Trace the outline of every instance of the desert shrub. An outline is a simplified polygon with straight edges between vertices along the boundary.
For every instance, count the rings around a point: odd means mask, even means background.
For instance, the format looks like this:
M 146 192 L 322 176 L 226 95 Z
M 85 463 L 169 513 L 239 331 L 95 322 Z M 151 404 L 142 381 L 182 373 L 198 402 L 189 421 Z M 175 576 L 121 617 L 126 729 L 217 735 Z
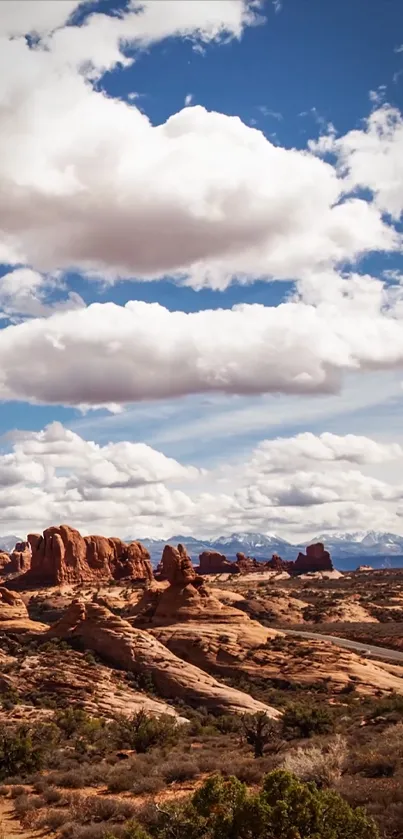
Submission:
M 219 776 L 212 776 L 198 789 L 189 802 L 159 807 L 159 816 L 156 824 L 151 827 L 152 835 L 161 839 L 258 839 L 333 839 L 378 839 L 379 834 L 375 824 L 361 809 L 354 809 L 335 792 L 327 790 L 320 790 L 313 784 L 305 784 L 284 770 L 275 770 L 265 777 L 261 790 L 257 793 L 249 793 L 246 786 L 233 777 L 226 779 Z
M 70 798 L 69 807 L 69 814 L 71 821 L 85 824 L 94 821 L 123 820 L 131 818 L 136 811 L 135 805 L 130 801 L 114 797 L 73 794 Z
M 326 706 L 322 707 L 295 703 L 286 707 L 283 715 L 282 722 L 283 734 L 287 737 L 295 737 L 308 738 L 316 734 L 328 734 L 333 733 L 335 726 L 334 718 L 330 710 Z
M 15 799 L 14 804 L 15 811 L 18 818 L 24 819 L 29 812 L 33 810 L 41 808 L 43 806 L 44 802 L 41 796 L 35 795 L 29 795 L 24 792 L 19 796 Z
M 335 784 L 341 776 L 347 753 L 347 748 L 345 739 L 338 734 L 324 749 L 317 746 L 312 746 L 304 748 L 300 747 L 293 752 L 288 753 L 285 757 L 282 765 L 285 770 L 290 772 L 303 781 L 314 781 L 318 787 L 331 786 Z
M 375 717 L 393 713 L 402 714 L 403 716 L 403 695 L 392 693 L 389 695 L 384 697 L 373 705 L 369 717 L 374 719 Z
M 24 775 L 37 769 L 43 765 L 44 757 L 44 744 L 35 743 L 29 728 L 25 726 L 21 726 L 15 729 L 4 729 L 0 731 L 0 780 L 15 775 Z
M 197 762 L 191 759 L 185 759 L 180 757 L 176 760 L 172 760 L 162 765 L 161 772 L 166 782 L 171 783 L 177 781 L 184 781 L 189 780 L 198 775 L 200 771 Z
M 172 744 L 177 741 L 179 734 L 179 728 L 174 717 L 167 715 L 163 715 L 159 717 L 148 716 L 146 712 L 142 709 L 129 718 L 123 717 L 118 718 L 113 726 L 112 735 L 117 748 L 125 748 L 134 749 L 139 753 L 145 753 L 152 747 Z
M 79 738 L 83 738 L 90 743 L 94 743 L 101 735 L 105 726 L 105 721 L 101 719 L 89 716 L 86 712 L 79 708 L 71 706 L 59 711 L 55 716 L 55 723 L 62 732 L 65 738 L 69 739 L 74 737 Z

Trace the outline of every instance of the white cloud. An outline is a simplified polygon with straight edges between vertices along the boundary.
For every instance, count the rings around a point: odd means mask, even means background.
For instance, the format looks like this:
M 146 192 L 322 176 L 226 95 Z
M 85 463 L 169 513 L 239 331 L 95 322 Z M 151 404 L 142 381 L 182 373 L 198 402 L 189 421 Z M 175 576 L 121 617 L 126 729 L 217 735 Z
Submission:
M 133 301 L 122 307 L 113 303 L 97 304 L 76 311 L 56 312 L 46 319 L 33 319 L 0 331 L 0 398 L 55 404 L 94 406 L 125 403 L 148 399 L 164 399 L 197 393 L 218 392 L 237 394 L 279 393 L 302 394 L 335 393 L 340 390 L 345 372 L 401 368 L 403 364 L 403 303 L 401 286 L 388 288 L 381 281 L 359 276 L 345 277 L 320 275 L 302 283 L 299 294 L 294 300 L 275 307 L 241 304 L 229 310 L 208 310 L 191 313 L 169 311 L 160 305 Z
M 340 462 L 348 462 L 358 464 L 375 464 L 403 457 L 403 449 L 399 444 L 393 443 L 387 444 L 379 443 L 367 437 L 350 434 L 343 436 L 325 432 L 318 436 L 310 432 L 304 432 L 291 439 L 281 437 L 271 440 L 266 440 L 259 444 L 255 451 L 249 467 L 252 472 L 257 471 L 261 474 L 288 472 L 303 467 L 307 468 L 313 462 L 331 463 Z
M 381 457 L 402 458 L 402 451 L 398 445 L 382 445 L 366 437 L 309 434 L 263 441 L 242 464 L 230 466 L 224 462 L 210 472 L 185 465 L 144 444 L 127 441 L 102 446 L 82 438 L 56 421 L 39 432 L 16 432 L 8 437 L 12 450 L 0 456 L 0 529 L 22 533 L 65 521 L 85 531 L 125 536 L 160 535 L 167 537 L 176 531 L 198 533 L 205 536 L 247 529 L 266 531 L 275 527 L 283 535 L 290 538 L 301 532 L 308 539 L 316 532 L 331 527 L 351 529 L 355 515 L 354 529 L 371 526 L 399 529 L 396 502 L 403 498 L 403 485 L 389 483 L 365 474 L 352 466 L 377 463 Z
M 41 36 L 50 32 L 65 24 L 74 11 L 78 8 L 82 0 L 58 0 L 54 2 L 50 0 L 17 0 L 2 0 L 0 7 L 0 34 L 14 38 L 29 33 L 34 32 Z
M 194 98 L 192 93 L 190 93 L 186 95 L 184 102 L 185 107 L 189 107 L 192 103 Z
M 241 36 L 244 28 L 257 22 L 260 3 L 243 0 L 146 0 L 142 5 L 134 1 L 122 17 L 91 13 L 81 26 L 62 26 L 72 2 L 48 17 L 38 4 L 37 25 L 42 37 L 35 49 L 30 49 L 23 37 L 2 38 L 0 54 L 0 186 L 2 194 L 0 213 L 0 257 L 11 263 L 23 262 L 44 273 L 74 267 L 114 279 L 118 276 L 152 278 L 174 275 L 194 286 L 226 287 L 233 277 L 294 278 L 316 269 L 355 259 L 371 250 L 395 250 L 401 241 L 394 227 L 385 223 L 377 206 L 360 199 L 344 198 L 345 181 L 334 168 L 311 153 L 273 146 L 259 131 L 243 124 L 239 118 L 208 112 L 200 106 L 186 108 L 155 127 L 134 104 L 112 99 L 94 88 L 90 82 L 118 64 L 131 63 L 134 53 L 127 55 L 128 44 L 138 48 L 171 36 L 189 37 L 203 43 Z M 4 31 L 19 31 L 35 25 L 36 2 L 25 24 L 8 3 Z
M 318 141 L 310 143 L 310 148 L 321 153 L 331 152 L 337 155 L 339 171 L 343 176 L 346 190 L 353 190 L 359 188 L 368 188 L 373 192 L 375 205 L 383 212 L 389 213 L 393 219 L 398 220 L 403 212 L 403 117 L 399 110 L 386 104 L 372 112 L 366 121 L 363 129 L 354 130 L 339 138 L 334 135 L 321 137 Z
M 69 291 L 64 298 L 51 301 L 48 296 L 56 290 L 59 295 L 64 286 L 59 278 L 42 275 L 28 268 L 19 268 L 0 277 L 0 317 L 6 318 L 12 321 L 18 321 L 27 317 L 46 317 L 56 311 L 69 310 L 74 310 L 85 307 L 85 303 L 79 294 Z

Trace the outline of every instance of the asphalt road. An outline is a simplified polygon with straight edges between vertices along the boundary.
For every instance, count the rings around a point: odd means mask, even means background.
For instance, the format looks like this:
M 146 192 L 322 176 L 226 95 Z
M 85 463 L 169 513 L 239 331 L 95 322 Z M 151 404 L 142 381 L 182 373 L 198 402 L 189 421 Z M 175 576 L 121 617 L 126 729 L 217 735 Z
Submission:
M 325 635 L 318 633 L 308 631 L 292 630 L 281 628 L 281 631 L 287 634 L 314 640 L 321 640 L 332 643 L 337 646 L 343 647 L 359 653 L 369 658 L 387 659 L 396 661 L 403 662 L 403 652 L 401 651 L 380 647 L 330 635 Z

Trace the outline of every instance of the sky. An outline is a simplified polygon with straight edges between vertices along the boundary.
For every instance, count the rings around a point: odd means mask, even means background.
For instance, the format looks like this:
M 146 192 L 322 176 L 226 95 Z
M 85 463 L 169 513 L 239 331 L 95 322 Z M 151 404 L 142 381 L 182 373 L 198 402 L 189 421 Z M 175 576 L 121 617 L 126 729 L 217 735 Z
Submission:
M 400 0 L 201 0 L 1 0 L 0 19 L 0 535 L 40 532 L 47 526 L 66 522 L 83 532 L 134 538 L 168 538 L 176 533 L 206 538 L 246 531 L 276 534 L 295 543 L 326 534 L 375 530 L 403 534 L 403 7 Z

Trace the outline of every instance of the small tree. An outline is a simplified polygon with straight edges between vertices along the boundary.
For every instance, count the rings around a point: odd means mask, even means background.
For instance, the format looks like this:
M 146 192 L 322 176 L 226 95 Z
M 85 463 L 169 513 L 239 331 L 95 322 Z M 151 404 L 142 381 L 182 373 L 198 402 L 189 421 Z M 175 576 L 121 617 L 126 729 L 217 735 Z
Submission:
M 289 737 L 295 737 L 308 738 L 315 734 L 326 734 L 333 733 L 335 726 L 334 717 L 330 710 L 326 707 L 313 706 L 296 703 L 288 706 L 284 712 L 282 720 L 283 733 Z
M 263 710 L 254 714 L 250 714 L 242 716 L 242 724 L 244 736 L 247 743 L 253 747 L 255 759 L 263 756 L 264 748 L 270 741 L 274 741 L 278 734 L 278 726 L 276 722 L 267 715 Z
M 280 770 L 276 770 L 265 777 L 262 789 L 256 794 L 250 793 L 245 785 L 233 777 L 225 779 L 219 776 L 212 776 L 199 788 L 190 801 L 184 804 L 168 804 L 163 807 L 157 806 L 158 818 L 152 829 L 152 835 L 158 839 L 379 839 L 379 833 L 373 820 L 360 808 L 354 809 L 337 793 L 327 790 L 318 790 L 315 784 L 302 783 L 290 773 Z
M 142 709 L 129 718 L 121 717 L 116 721 L 114 726 L 113 735 L 118 748 L 129 748 L 134 749 L 139 753 L 147 752 L 151 748 L 158 745 L 173 743 L 178 739 L 179 729 L 175 719 L 169 715 L 161 715 L 160 717 L 150 716 Z
M 9 776 L 31 772 L 40 768 L 43 762 L 44 750 L 39 745 L 34 743 L 30 730 L 27 726 L 22 726 L 17 729 L 3 729 L 0 733 L 0 780 L 3 780 Z

